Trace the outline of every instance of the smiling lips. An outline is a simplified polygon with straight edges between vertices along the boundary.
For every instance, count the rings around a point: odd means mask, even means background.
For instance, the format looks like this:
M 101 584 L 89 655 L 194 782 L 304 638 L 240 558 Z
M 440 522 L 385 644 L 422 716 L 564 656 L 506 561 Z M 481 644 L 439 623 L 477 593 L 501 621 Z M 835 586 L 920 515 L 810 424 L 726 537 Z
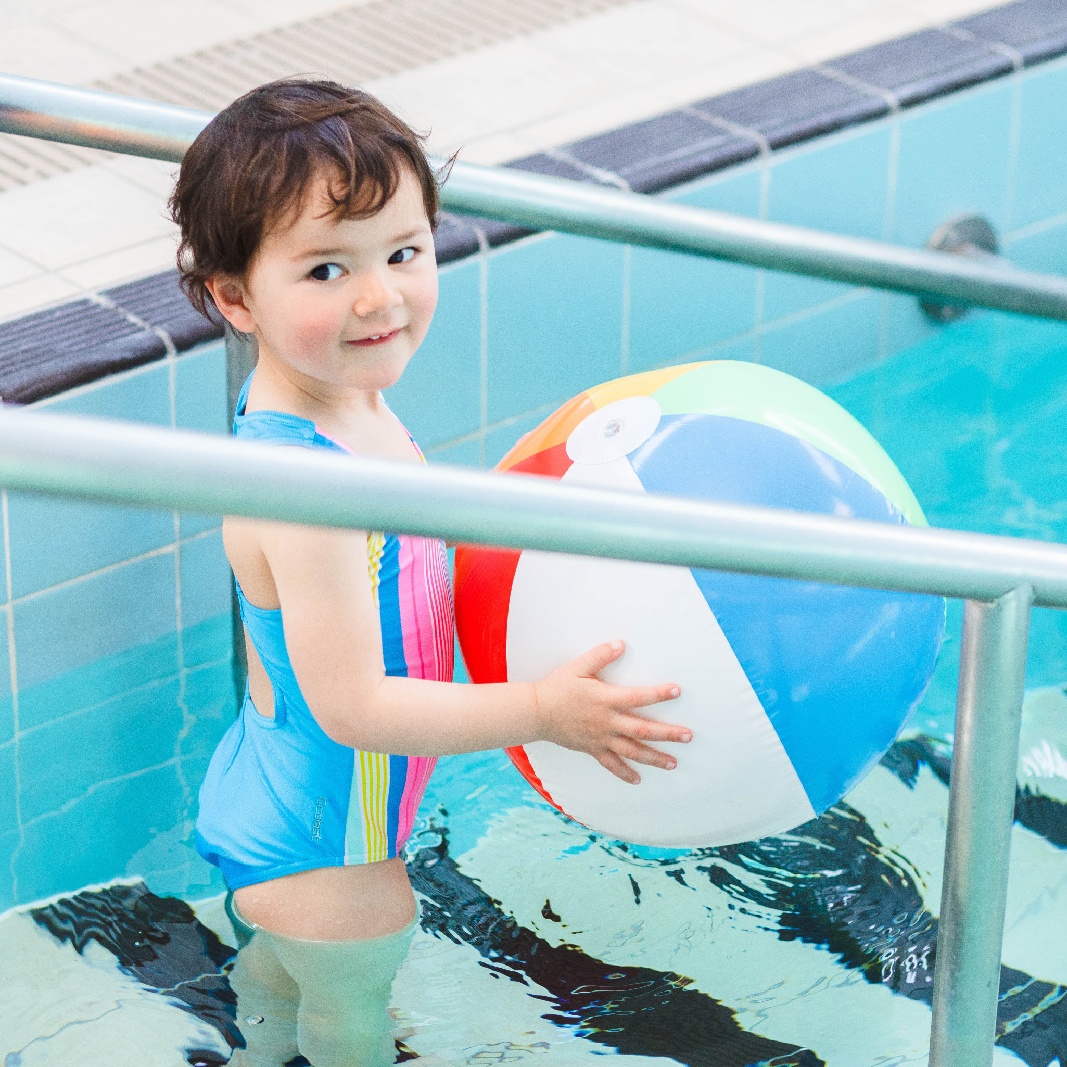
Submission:
M 395 338 L 401 330 L 398 328 L 390 332 L 373 335 L 365 338 L 357 339 L 348 342 L 348 344 L 364 347 L 376 345 L 388 342 Z

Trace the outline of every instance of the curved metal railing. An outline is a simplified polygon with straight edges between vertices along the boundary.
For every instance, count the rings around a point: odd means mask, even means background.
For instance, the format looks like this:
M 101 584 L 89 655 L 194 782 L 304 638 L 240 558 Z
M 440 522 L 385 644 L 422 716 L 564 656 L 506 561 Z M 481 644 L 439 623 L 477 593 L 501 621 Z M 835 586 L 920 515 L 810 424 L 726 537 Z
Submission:
M 710 257 L 770 269 L 913 294 L 922 297 L 1067 321 L 1067 279 L 1016 269 L 1004 260 L 982 261 L 675 204 L 647 196 L 513 170 L 455 162 L 441 192 L 443 207 L 456 212 L 484 216 L 528 226 Z M 0 131 L 177 162 L 196 135 L 213 116 L 208 111 L 152 102 L 88 89 L 0 74 Z

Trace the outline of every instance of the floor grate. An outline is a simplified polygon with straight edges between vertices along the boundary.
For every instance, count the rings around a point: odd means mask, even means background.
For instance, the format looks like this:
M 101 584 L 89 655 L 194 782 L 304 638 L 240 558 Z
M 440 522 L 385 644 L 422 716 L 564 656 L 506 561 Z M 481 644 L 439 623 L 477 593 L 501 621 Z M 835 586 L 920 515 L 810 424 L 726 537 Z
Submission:
M 256 85 L 286 75 L 311 73 L 329 76 L 351 85 L 398 73 L 630 3 L 635 0 L 524 0 L 514 3 L 503 0 L 374 0 L 123 73 L 94 83 L 94 87 L 138 97 L 217 110 Z M 79 168 L 107 157 L 107 153 L 0 134 L 0 191 Z

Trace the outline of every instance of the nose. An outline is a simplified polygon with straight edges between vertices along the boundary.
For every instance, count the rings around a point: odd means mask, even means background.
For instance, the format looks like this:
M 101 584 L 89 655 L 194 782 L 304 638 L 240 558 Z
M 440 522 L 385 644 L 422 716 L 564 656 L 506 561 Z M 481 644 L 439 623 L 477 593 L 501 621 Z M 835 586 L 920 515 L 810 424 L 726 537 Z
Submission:
M 361 318 L 369 318 L 389 311 L 401 305 L 403 301 L 401 293 L 387 273 L 382 271 L 366 271 L 357 278 L 357 290 L 353 305 L 354 313 Z

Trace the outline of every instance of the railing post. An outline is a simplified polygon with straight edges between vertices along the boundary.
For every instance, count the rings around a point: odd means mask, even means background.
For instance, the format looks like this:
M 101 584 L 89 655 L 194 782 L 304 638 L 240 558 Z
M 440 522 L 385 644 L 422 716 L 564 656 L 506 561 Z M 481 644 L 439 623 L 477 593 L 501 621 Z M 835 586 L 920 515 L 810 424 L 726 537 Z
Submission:
M 992 603 L 967 601 L 965 607 L 957 713 L 950 790 L 946 850 L 935 972 L 930 1067 L 990 1067 L 994 1049 L 1011 832 L 1013 824 L 1020 725 L 1032 589 L 1024 584 Z

